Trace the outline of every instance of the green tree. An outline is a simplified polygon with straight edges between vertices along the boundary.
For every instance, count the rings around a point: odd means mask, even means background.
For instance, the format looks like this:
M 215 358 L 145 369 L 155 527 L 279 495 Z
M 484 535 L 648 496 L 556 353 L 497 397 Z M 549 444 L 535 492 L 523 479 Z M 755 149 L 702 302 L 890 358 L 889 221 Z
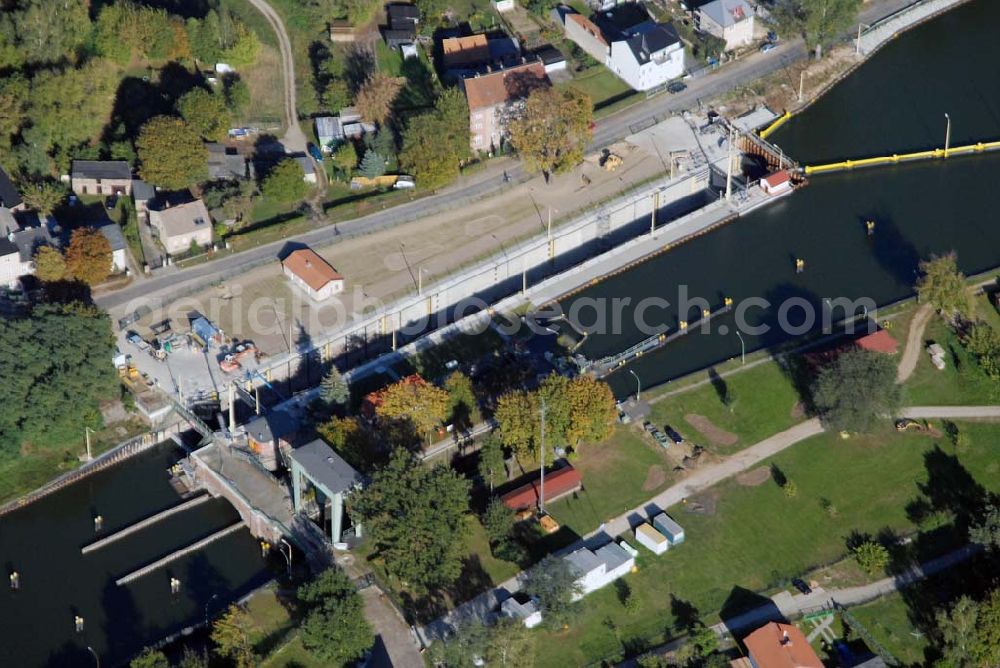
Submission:
M 308 193 L 308 187 L 304 180 L 304 170 L 295 159 L 287 158 L 282 160 L 273 167 L 264 180 L 262 186 L 262 192 L 265 197 L 276 202 L 287 204 L 296 203 L 302 201 Z
M 460 371 L 455 371 L 445 379 L 444 388 L 448 392 L 450 404 L 449 409 L 449 420 L 456 429 L 464 431 L 471 428 L 479 415 L 478 402 L 475 396 L 471 379 Z
M 462 160 L 468 157 L 470 136 L 467 104 L 464 97 L 458 89 L 446 89 L 435 103 L 435 111 L 412 118 L 403 135 L 403 148 L 400 154 L 400 163 L 405 170 L 414 176 L 421 187 L 432 189 L 445 185 L 457 177 Z
M 118 74 L 114 66 L 106 60 L 95 59 L 78 68 L 70 68 L 63 70 L 43 70 L 34 76 L 28 96 L 27 117 L 31 119 L 31 141 L 44 150 L 51 152 L 57 147 L 67 150 L 91 139 L 100 133 L 110 117 L 114 100 L 114 92 L 118 82 Z
M 18 73 L 14 73 L 0 78 L 0 148 L 9 149 L 13 140 L 20 132 L 27 119 L 26 114 L 29 87 L 28 80 Z
M 257 662 L 250 635 L 253 627 L 253 620 L 247 611 L 233 603 L 225 613 L 214 622 L 211 631 L 211 638 L 216 647 L 216 651 L 219 655 L 232 661 L 237 668 L 256 668 Z
M 861 568 L 868 574 L 873 575 L 883 572 L 889 563 L 890 556 L 887 548 L 879 543 L 872 540 L 866 540 L 854 546 L 852 550 L 855 559 Z
M 948 321 L 958 316 L 968 319 L 974 316 L 974 302 L 966 284 L 966 277 L 958 270 L 956 254 L 950 253 L 942 256 L 934 256 L 930 259 L 920 263 L 921 275 L 916 285 L 917 296 L 920 302 L 929 304 Z
M 222 40 L 219 14 L 214 10 L 209 10 L 203 19 L 192 18 L 188 19 L 185 26 L 191 51 L 195 58 L 206 63 L 214 63 L 219 61 L 221 56 Z
M 426 466 L 402 449 L 397 449 L 387 465 L 374 473 L 370 485 L 358 495 L 349 499 L 353 511 L 366 528 L 374 550 L 374 557 L 383 560 L 387 571 L 418 592 L 452 584 L 461 572 L 462 558 L 466 551 L 465 540 L 467 529 L 469 482 L 454 471 L 442 465 Z
M 177 104 L 177 110 L 187 123 L 206 141 L 221 141 L 225 139 L 232 124 L 231 113 L 224 96 L 201 88 L 195 88 L 181 97 Z
M 298 588 L 297 597 L 305 611 L 305 617 L 301 625 L 301 638 L 304 647 L 329 665 L 344 665 L 361 658 L 374 642 L 374 634 L 364 615 L 363 603 L 354 585 L 343 572 L 331 568 L 324 571 L 314 580 Z
M 335 168 L 349 178 L 352 171 L 357 167 L 358 162 L 356 150 L 352 144 L 349 142 L 342 145 L 335 150 L 332 155 L 332 161 Z
M 232 36 L 229 45 L 224 48 L 220 54 L 223 61 L 235 68 L 248 67 L 255 63 L 260 53 L 261 43 L 256 33 L 242 22 L 235 20 Z
M 491 433 L 485 437 L 478 454 L 478 472 L 480 476 L 489 486 L 491 495 L 496 484 L 501 484 L 506 481 L 506 472 L 503 445 L 499 438 Z
M 592 134 L 593 110 L 591 98 L 574 88 L 540 88 L 531 92 L 520 115 L 510 123 L 510 143 L 522 158 L 529 171 L 541 171 L 546 177 L 567 171 L 582 161 L 584 149 L 588 143 Z
M 1000 383 L 1000 333 L 986 322 L 977 322 L 970 327 L 965 338 L 965 345 L 968 350 L 976 359 L 978 365 L 991 380 Z
M 180 118 L 157 116 L 146 123 L 142 128 L 136 143 L 138 155 L 141 164 L 139 172 L 144 181 L 160 187 L 176 190 L 185 189 L 208 178 L 207 166 L 208 153 L 195 129 Z
M 145 648 L 142 653 L 135 657 L 129 664 L 130 668 L 170 668 L 170 663 L 166 656 L 160 651 L 149 648 Z
M 986 508 L 981 519 L 970 528 L 970 539 L 974 542 L 996 551 L 1000 551 L 1000 508 L 996 504 L 990 503 Z
M 365 153 L 359 168 L 359 172 L 362 176 L 372 179 L 384 175 L 386 170 L 385 158 L 373 149 L 368 149 Z
M 509 539 L 515 522 L 514 512 L 498 498 L 492 498 L 482 518 L 483 525 L 492 546 L 503 544 Z
M 342 405 L 346 403 L 350 397 L 350 390 L 347 382 L 339 371 L 334 365 L 330 369 L 322 379 L 320 393 L 323 400 L 330 404 Z
M 118 380 L 109 362 L 115 352 L 108 315 L 94 308 L 75 303 L 36 306 L 29 316 L 0 318 L 0 368 L 4 369 L 4 382 L 0 384 L 0 460 L 21 455 L 21 442 L 31 443 L 33 452 L 54 448 L 67 448 L 69 443 L 82 443 L 84 427 L 98 428 L 102 425 L 99 402 L 118 397 Z
M 809 48 L 813 49 L 817 60 L 821 58 L 823 47 L 831 43 L 840 35 L 855 27 L 862 0 L 776 0 L 772 12 L 782 31 L 789 34 L 801 34 Z
M 441 140 L 443 122 L 436 112 L 430 112 L 411 118 L 403 135 L 403 146 L 400 156 L 400 163 L 404 171 L 412 175 L 421 188 L 432 190 L 448 184 L 459 176 L 460 159 L 448 142 Z
M 64 59 L 72 63 L 77 61 L 80 51 L 90 36 L 91 26 L 86 4 L 80 0 L 22 0 L 12 18 L 17 31 L 17 45 L 25 61 L 30 64 L 57 63 Z
M 562 557 L 549 555 L 527 572 L 523 589 L 528 593 L 538 598 L 543 617 L 550 626 L 557 627 L 568 623 L 573 606 L 574 598 L 582 592 L 569 563 Z
M 537 456 L 534 451 L 538 437 L 538 427 L 540 419 L 538 416 L 539 406 L 536 395 L 522 390 L 516 390 L 498 397 L 494 417 L 498 422 L 500 430 L 500 437 L 503 445 L 511 449 L 519 457 L 533 459 Z
M 843 352 L 831 365 L 821 370 L 813 385 L 813 400 L 820 417 L 830 428 L 840 431 L 869 432 L 879 420 L 891 415 L 899 408 L 901 397 L 900 389 L 896 382 L 896 368 L 893 358 L 881 353 L 858 349 Z
M 67 269 L 65 259 L 60 251 L 48 245 L 43 245 L 36 252 L 34 258 L 36 268 L 35 273 L 36 277 L 43 282 L 55 282 L 64 280 L 67 276 Z
M 103 282 L 109 276 L 112 266 L 112 252 L 110 244 L 106 237 L 99 231 L 93 228 L 79 228 L 73 231 L 65 255 L 65 263 L 66 269 L 70 275 L 88 285 L 93 286 Z
M 520 620 L 504 617 L 500 617 L 493 626 L 487 629 L 485 648 L 485 658 L 487 665 L 509 668 L 529 668 L 534 665 L 535 643 L 535 635 L 528 630 Z
M 940 611 L 936 617 L 942 659 L 934 665 L 940 668 L 992 668 L 1000 664 L 1000 590 L 994 590 L 980 603 L 966 596 L 961 597 L 948 612 Z
M 67 193 L 64 185 L 53 179 L 39 179 L 24 184 L 21 188 L 22 199 L 28 207 L 46 215 L 50 214 L 65 198 Z
M 336 416 L 317 426 L 317 433 L 339 453 L 351 466 L 360 471 L 370 471 L 374 464 L 378 463 L 378 456 L 379 452 L 373 435 L 359 423 L 358 419 L 353 417 L 341 418 Z

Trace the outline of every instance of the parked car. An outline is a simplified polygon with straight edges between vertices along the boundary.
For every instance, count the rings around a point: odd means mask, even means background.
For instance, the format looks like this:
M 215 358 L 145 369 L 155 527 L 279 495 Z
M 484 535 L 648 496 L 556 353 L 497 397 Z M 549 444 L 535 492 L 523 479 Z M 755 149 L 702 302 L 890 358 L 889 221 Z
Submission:
M 665 431 L 670 438 L 675 444 L 680 445 L 684 443 L 684 439 L 678 432 L 668 425 L 665 425 L 664 428 Z
M 118 195 L 112 195 L 107 198 L 105 203 L 107 210 L 112 211 L 117 207 L 118 201 Z
M 799 578 L 794 578 L 791 582 L 794 587 L 803 594 L 808 594 L 812 593 L 812 589 L 806 582 Z
M 135 331 L 129 331 L 126 336 L 126 340 L 133 345 L 137 347 L 141 350 L 145 350 L 149 348 L 149 344 Z
M 763 45 L 759 49 L 761 53 L 765 53 L 776 48 L 777 45 L 773 42 L 768 42 Z
M 310 143 L 307 145 L 307 149 L 312 158 L 313 158 L 322 165 L 324 158 L 322 151 L 314 144 Z
M 680 81 L 676 81 L 669 84 L 668 85 L 666 90 L 670 93 L 673 94 L 679 93 L 687 89 L 687 85 Z

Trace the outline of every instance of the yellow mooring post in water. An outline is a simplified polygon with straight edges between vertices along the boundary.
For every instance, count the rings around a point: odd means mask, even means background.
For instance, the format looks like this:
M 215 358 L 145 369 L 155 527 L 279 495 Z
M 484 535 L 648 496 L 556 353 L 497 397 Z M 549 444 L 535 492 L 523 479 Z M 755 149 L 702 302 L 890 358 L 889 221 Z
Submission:
M 874 232 L 875 226 L 875 221 L 869 220 L 865 222 L 866 230 L 868 236 L 872 236 Z
M 805 261 L 798 257 L 795 261 L 795 267 L 796 273 L 803 273 L 805 266 Z

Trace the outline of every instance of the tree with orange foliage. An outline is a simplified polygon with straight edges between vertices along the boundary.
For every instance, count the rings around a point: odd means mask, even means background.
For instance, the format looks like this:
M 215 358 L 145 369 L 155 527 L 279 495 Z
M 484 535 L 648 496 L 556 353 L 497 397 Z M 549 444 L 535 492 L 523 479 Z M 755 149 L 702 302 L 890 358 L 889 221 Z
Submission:
M 112 251 L 109 241 L 99 230 L 92 228 L 80 228 L 73 231 L 69 245 L 65 253 L 65 260 L 66 268 L 71 276 L 91 286 L 97 285 L 107 279 L 111 271 L 112 265 Z
M 402 88 L 404 82 L 399 78 L 390 76 L 381 72 L 375 72 L 360 86 L 355 98 L 355 107 L 365 120 L 383 125 L 392 114 L 392 107 Z
M 411 375 L 387 387 L 378 393 L 375 402 L 375 413 L 381 418 L 410 421 L 419 432 L 429 438 L 431 431 L 445 420 L 451 405 L 450 397 L 448 392 L 429 383 L 418 375 Z

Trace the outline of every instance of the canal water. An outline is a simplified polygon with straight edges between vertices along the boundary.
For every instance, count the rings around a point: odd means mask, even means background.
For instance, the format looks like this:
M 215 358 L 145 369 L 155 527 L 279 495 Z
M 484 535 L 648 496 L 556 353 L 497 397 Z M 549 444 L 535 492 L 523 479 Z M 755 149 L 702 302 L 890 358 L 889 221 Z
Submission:
M 262 560 L 258 544 L 245 528 L 125 586 L 117 586 L 114 580 L 175 550 L 236 522 L 239 514 L 225 500 L 215 499 L 178 514 L 85 556 L 80 549 L 96 539 L 181 502 L 169 483 L 167 470 L 183 454 L 171 444 L 162 444 L 117 466 L 91 476 L 0 519 L 0 562 L 5 568 L 0 591 L 0 667 L 96 666 L 88 646 L 99 655 L 102 667 L 123 664 L 140 649 L 201 620 L 218 612 L 225 604 L 270 579 L 274 565 Z M 6 577 L 13 571 L 20 573 L 20 590 L 9 590 Z M 101 535 L 95 535 L 93 518 L 99 514 L 105 519 Z M 169 584 L 171 576 L 181 580 L 180 593 L 172 596 Z M 76 614 L 84 618 L 84 630 L 77 634 L 73 620 Z
M 969 275 L 1000 266 L 1000 225 L 996 224 L 997 199 L 993 184 L 1000 178 L 1000 153 L 816 176 L 800 191 L 588 289 L 561 304 L 568 311 L 576 300 L 591 298 L 609 322 L 613 320 L 613 298 L 632 300 L 621 309 L 621 326 L 592 333 L 579 351 L 592 359 L 619 352 L 648 336 L 635 325 L 636 308 L 644 298 L 657 297 L 670 301 L 670 307 L 651 306 L 643 314 L 646 322 L 675 332 L 680 320 L 697 321 L 701 306 L 679 312 L 679 288 L 686 286 L 688 296 L 705 298 L 714 311 L 728 295 L 738 303 L 752 297 L 767 299 L 772 308 L 751 308 L 746 314 L 747 325 L 769 325 L 766 334 L 741 333 L 748 351 L 778 345 L 803 334 L 806 327 L 786 333 L 777 327 L 779 305 L 794 297 L 807 301 L 819 315 L 827 298 L 869 298 L 881 306 L 912 295 L 919 261 L 935 253 L 957 251 L 960 267 Z M 802 164 L 943 146 L 946 111 L 952 117 L 952 145 L 1000 136 L 1000 41 L 995 39 L 995 27 L 1000 21 L 1000 3 L 978 0 L 916 28 L 895 40 L 770 138 Z M 712 320 L 710 333 L 691 333 L 607 377 L 618 397 L 635 391 L 634 370 L 646 388 L 741 354 L 732 313 Z M 583 308 L 574 320 L 585 328 L 596 323 L 595 310 Z M 804 325 L 802 308 L 790 308 L 787 319 L 792 325 Z M 795 273 L 795 258 L 806 260 L 805 272 Z M 872 237 L 865 232 L 868 219 L 876 222 Z

